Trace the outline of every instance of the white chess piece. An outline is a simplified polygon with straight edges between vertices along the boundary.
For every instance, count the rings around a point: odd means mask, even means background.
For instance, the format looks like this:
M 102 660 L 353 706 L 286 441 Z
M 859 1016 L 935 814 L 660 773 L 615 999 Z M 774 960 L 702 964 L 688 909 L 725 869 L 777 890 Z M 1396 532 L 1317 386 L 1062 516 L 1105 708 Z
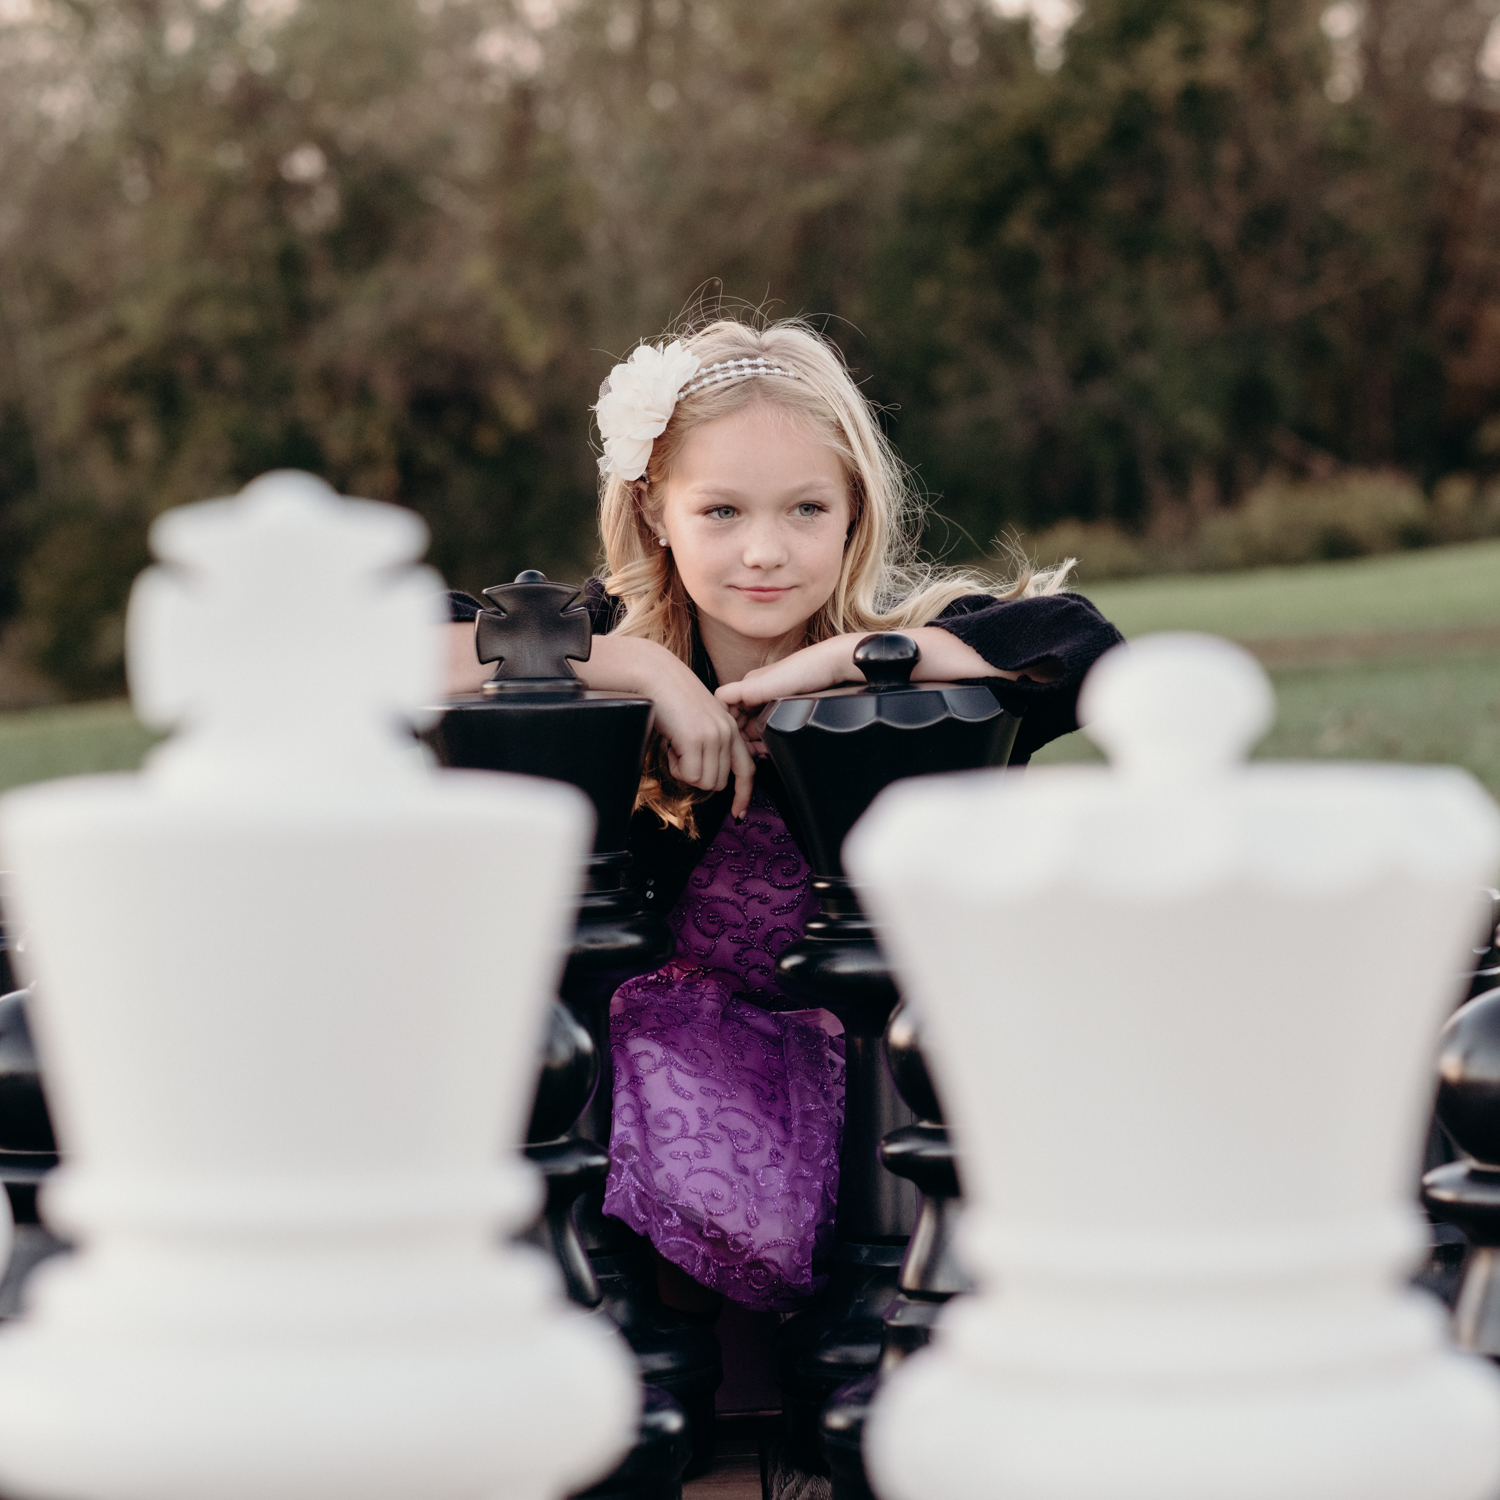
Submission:
M 881 1389 L 865 1432 L 875 1489 L 886 1500 L 1487 1500 L 1500 1487 L 1500 1383 L 1489 1366 L 1450 1350 L 1441 1305 L 1404 1281 L 1425 1240 L 1413 1198 L 1435 1037 L 1469 944 L 1473 888 L 1492 879 L 1500 852 L 1500 817 L 1473 779 L 1455 768 L 1241 763 L 1272 714 L 1263 672 L 1240 649 L 1209 637 L 1158 636 L 1108 654 L 1086 682 L 1081 713 L 1114 766 L 971 774 L 902 784 L 886 792 L 848 840 L 845 853 L 923 1028 L 924 1050 L 958 1144 L 969 1211 L 960 1240 L 980 1291 L 949 1306 L 932 1347 L 908 1360 Z
M 420 521 L 395 507 L 342 499 L 310 475 L 272 474 L 233 498 L 168 512 L 152 529 L 159 566 L 138 580 L 129 618 L 130 681 L 143 718 L 177 731 L 140 774 L 77 779 L 20 790 L 0 802 L 0 838 L 38 989 L 32 1017 L 66 1164 L 45 1189 L 44 1212 L 82 1248 L 36 1273 L 25 1322 L 0 1334 L 0 1491 L 64 1500 L 549 1500 L 608 1470 L 631 1436 L 640 1392 L 624 1343 L 563 1303 L 551 1264 L 506 1240 L 535 1210 L 539 1184 L 515 1152 L 530 1105 L 544 1008 L 557 978 L 591 819 L 582 796 L 558 784 L 428 768 L 405 727 L 438 691 L 437 575 L 411 566 L 426 541 Z

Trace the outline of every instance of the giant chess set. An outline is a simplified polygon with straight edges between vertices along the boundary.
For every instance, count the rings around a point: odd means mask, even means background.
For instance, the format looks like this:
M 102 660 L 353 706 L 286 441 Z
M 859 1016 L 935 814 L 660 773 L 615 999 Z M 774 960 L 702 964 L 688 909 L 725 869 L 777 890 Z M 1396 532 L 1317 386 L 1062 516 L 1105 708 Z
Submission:
M 610 995 L 671 956 L 672 932 L 630 882 L 626 835 L 653 715 L 649 699 L 585 689 L 570 669 L 591 647 L 576 589 L 530 573 L 487 590 L 475 642 L 496 673 L 480 693 L 442 698 L 438 577 L 421 566 L 422 523 L 400 508 L 344 498 L 307 475 L 273 474 L 233 497 L 165 513 L 130 604 L 127 657 L 136 713 L 166 735 L 140 773 L 45 782 L 0 799 L 0 894 L 16 991 L 0 1000 L 0 1173 L 11 1210 L 0 1299 L 0 1494 L 7 1500 L 672 1500 L 713 1465 L 721 1390 L 738 1356 L 708 1322 L 666 1306 L 639 1240 L 602 1210 L 611 1121 Z M 843 1026 L 847 1100 L 827 1286 L 773 1327 L 778 1464 L 762 1475 L 771 1500 L 1497 1500 L 1500 1486 L 1500 973 L 1490 886 L 1500 872 L 1500 810 L 1457 768 L 1248 763 L 1275 710 L 1265 673 L 1239 648 L 1206 636 L 1151 636 L 1105 655 L 1086 680 L 1079 715 L 1109 764 L 1007 771 L 1017 722 L 984 686 L 914 682 L 911 638 L 876 634 L 857 653 L 865 682 L 768 705 L 758 730 L 803 827 L 820 907 L 777 964 L 785 991 Z

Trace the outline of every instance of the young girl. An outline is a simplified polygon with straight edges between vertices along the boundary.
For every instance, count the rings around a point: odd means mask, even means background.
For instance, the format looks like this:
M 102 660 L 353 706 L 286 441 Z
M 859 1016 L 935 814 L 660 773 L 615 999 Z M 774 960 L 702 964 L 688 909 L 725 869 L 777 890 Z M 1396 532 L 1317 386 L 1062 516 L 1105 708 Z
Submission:
M 649 1238 L 664 1261 L 663 1291 L 675 1305 L 691 1307 L 696 1284 L 759 1310 L 791 1310 L 820 1288 L 832 1235 L 842 1119 L 842 1032 L 827 1012 L 794 1010 L 775 986 L 774 963 L 814 909 L 808 862 L 791 831 L 775 770 L 745 735 L 768 701 L 861 679 L 851 654 L 868 632 L 901 629 L 919 642 L 915 680 L 985 680 L 1005 707 L 1024 714 L 1010 763 L 1023 765 L 1040 745 L 1076 727 L 1075 702 L 1086 668 L 1121 637 L 1085 599 L 1062 591 L 1068 567 L 1026 575 L 998 594 L 976 577 L 916 565 L 914 531 L 921 511 L 899 462 L 835 348 L 797 320 L 760 327 L 723 319 L 666 346 L 643 346 L 611 372 L 595 409 L 603 442 L 601 520 L 607 570 L 584 589 L 595 632 L 591 658 L 576 668 L 586 685 L 650 696 L 656 723 L 631 834 L 635 878 L 646 903 L 669 914 L 677 955 L 661 970 L 621 986 L 610 1008 L 616 1091 L 605 1210 Z M 483 680 L 467 624 L 455 634 L 451 687 L 470 691 Z M 455 595 L 454 618 L 472 620 L 477 602 Z

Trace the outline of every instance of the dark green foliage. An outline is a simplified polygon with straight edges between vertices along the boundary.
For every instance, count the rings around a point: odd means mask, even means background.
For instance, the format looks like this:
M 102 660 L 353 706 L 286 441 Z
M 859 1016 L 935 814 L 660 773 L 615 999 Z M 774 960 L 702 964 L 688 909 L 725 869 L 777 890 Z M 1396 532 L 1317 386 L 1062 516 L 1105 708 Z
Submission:
M 23 658 L 73 696 L 118 688 L 120 614 L 152 515 L 283 465 L 312 468 L 346 491 L 414 505 L 431 523 L 435 565 L 472 590 L 531 566 L 575 578 L 596 560 L 587 408 L 612 360 L 680 315 L 702 287 L 731 305 L 825 315 L 938 505 L 932 547 L 971 556 L 1006 526 L 1108 518 L 1139 534 L 1179 535 L 1271 473 L 1396 464 L 1423 478 L 1493 468 L 1500 444 L 1500 302 L 1493 101 L 1474 68 L 1485 22 L 1458 0 L 1379 0 L 1344 55 L 1362 58 L 1363 88 L 1334 104 L 1317 0 L 1093 0 L 1053 72 L 1036 67 L 1027 26 L 967 0 L 303 0 L 31 1 L 0 33 L 0 657 Z

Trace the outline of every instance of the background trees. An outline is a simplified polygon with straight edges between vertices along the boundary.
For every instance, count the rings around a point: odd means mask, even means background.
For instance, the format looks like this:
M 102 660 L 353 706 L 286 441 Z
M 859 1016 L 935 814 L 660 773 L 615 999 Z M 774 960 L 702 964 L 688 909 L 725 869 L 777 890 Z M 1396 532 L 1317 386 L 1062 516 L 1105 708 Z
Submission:
M 1491 0 L 1092 0 L 1065 40 L 968 0 L 47 0 L 0 0 L 0 700 L 116 688 L 123 600 L 152 514 L 287 463 L 317 470 L 345 490 L 415 505 L 432 523 L 436 565 L 473 588 L 532 565 L 573 577 L 593 562 L 593 473 L 584 413 L 611 361 L 682 313 L 701 288 L 747 304 L 826 316 L 937 502 L 933 546 L 972 556 L 1003 527 L 1107 517 L 1146 535 L 1187 533 L 1273 471 L 1318 474 L 1346 465 L 1402 467 L 1424 483 L 1500 463 L 1500 206 Z

